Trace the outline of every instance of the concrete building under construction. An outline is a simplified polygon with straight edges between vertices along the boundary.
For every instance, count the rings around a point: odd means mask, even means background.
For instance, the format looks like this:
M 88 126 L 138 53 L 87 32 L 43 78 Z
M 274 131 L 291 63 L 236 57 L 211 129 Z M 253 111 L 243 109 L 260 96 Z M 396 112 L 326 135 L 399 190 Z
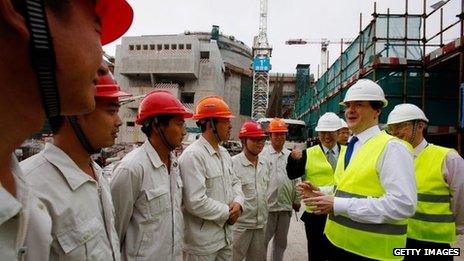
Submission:
M 242 42 L 237 40 L 232 36 L 219 35 L 213 26 L 213 32 L 187 32 L 176 35 L 156 35 L 132 37 L 124 37 L 121 44 L 116 48 L 114 75 L 120 86 L 126 91 L 140 97 L 155 89 L 163 89 L 168 90 L 176 96 L 183 103 L 185 107 L 193 111 L 199 100 L 208 95 L 218 95 L 224 98 L 236 117 L 232 121 L 233 126 L 231 139 L 237 139 L 239 129 L 242 123 L 250 118 L 252 98 L 252 73 L 250 66 L 252 60 L 251 49 Z M 141 99 L 139 98 L 123 106 L 120 113 L 123 121 L 118 142 L 126 142 L 130 143 L 143 141 L 145 136 L 135 122 L 138 107 Z M 288 110 L 288 105 L 294 102 L 295 76 L 278 74 L 271 77 L 271 92 L 274 85 L 279 86 L 274 93 L 276 107 L 281 107 L 273 114 L 277 115 L 282 114 L 282 108 Z M 198 130 L 193 120 L 187 120 L 187 128 L 190 132 Z

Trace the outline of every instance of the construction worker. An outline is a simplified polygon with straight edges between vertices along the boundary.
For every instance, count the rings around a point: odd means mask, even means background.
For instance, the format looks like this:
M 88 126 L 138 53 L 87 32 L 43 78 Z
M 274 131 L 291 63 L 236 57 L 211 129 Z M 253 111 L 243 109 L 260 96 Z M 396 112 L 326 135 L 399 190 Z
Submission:
M 319 118 L 317 125 L 315 129 L 318 134 L 320 144 L 306 149 L 303 153 L 299 151 L 294 150 L 288 160 L 288 164 L 287 171 L 292 178 L 302 176 L 304 176 L 304 181 L 313 185 L 316 189 L 324 194 L 332 195 L 335 183 L 334 176 L 334 172 L 339 155 L 345 152 L 345 147 L 337 143 L 338 134 L 338 130 L 342 127 L 340 119 L 334 112 L 327 112 Z M 305 225 L 308 248 L 308 256 L 309 260 L 325 260 L 329 258 L 330 250 L 331 245 L 323 233 L 327 217 L 326 214 L 315 213 L 312 207 L 307 206 L 301 218 Z
M 226 149 L 219 145 L 230 138 L 232 114 L 228 106 L 220 96 L 206 96 L 198 102 L 193 119 L 197 120 L 197 124 L 201 129 L 202 134 L 199 139 L 195 141 L 185 149 L 179 159 L 180 168 L 182 173 L 184 213 L 185 234 L 184 241 L 184 260 L 232 260 L 232 226 L 237 220 L 243 209 L 244 199 L 240 181 L 236 175 L 232 165 L 232 160 Z
M 174 96 L 167 91 L 153 91 L 145 96 L 140 105 L 137 116 L 136 123 L 142 126 L 142 132 L 148 137 L 143 145 L 129 153 L 116 165 L 111 184 L 111 190 L 116 212 L 116 228 L 121 241 L 121 247 L 123 260 L 178 260 L 181 256 L 181 252 L 183 233 L 183 217 L 181 209 L 182 197 L 182 181 L 180 177 L 179 167 L 174 150 L 179 147 L 186 132 L 184 119 L 192 116 Z
M 267 222 L 268 213 L 267 194 L 270 167 L 269 162 L 260 155 L 265 143 L 266 134 L 259 123 L 252 121 L 246 121 L 242 126 L 239 133 L 239 138 L 242 144 L 242 152 L 232 157 L 233 166 L 241 182 L 243 194 L 245 198 L 244 205 L 245 210 L 239 218 L 234 226 L 233 243 L 233 261 L 247 260 L 266 261 L 265 234 L 265 225 Z
M 335 195 L 324 195 L 320 192 L 305 188 L 309 193 L 304 193 L 303 201 L 314 208 L 312 213 L 319 214 L 329 214 L 324 231 L 329 241 L 335 246 L 333 260 L 361 260 L 366 258 L 377 259 L 401 259 L 402 257 L 392 255 L 394 248 L 404 248 L 406 244 L 407 219 L 414 214 L 417 198 L 412 155 L 410 151 L 402 141 L 381 131 L 378 126 L 378 121 L 381 111 L 387 104 L 382 88 L 375 82 L 365 79 L 359 79 L 347 92 L 342 103 L 346 107 L 345 115 L 348 125 L 353 134 L 345 152 L 340 154 L 335 173 L 335 177 L 340 176 Z
M 69 115 L 90 112 L 95 106 L 93 94 L 96 81 L 96 72 L 101 62 L 101 44 L 106 44 L 118 38 L 125 32 L 132 22 L 133 12 L 126 0 L 76 1 L 28 0 L 1 0 L 0 9 L 0 61 L 0 93 L 0 136 L 2 143 L 0 154 L 0 200 L 2 204 L 0 211 L 0 246 L 0 260 L 23 259 L 48 260 L 51 238 L 51 220 L 43 206 L 34 195 L 24 181 L 16 159 L 12 154 L 24 141 L 43 126 L 45 117 L 63 114 Z
M 122 123 L 118 115 L 119 105 L 118 98 L 130 95 L 120 91 L 119 87 L 109 74 L 100 77 L 95 93 L 96 109 L 91 113 L 79 116 L 57 116 L 50 119 L 50 123 L 54 134 L 54 142 L 46 144 L 44 150 L 20 163 L 25 179 L 32 187 L 39 198 L 43 202 L 52 219 L 52 235 L 53 239 L 50 252 L 50 259 L 81 260 L 120 260 L 119 242 L 114 225 L 114 213 L 108 181 L 103 177 L 101 168 L 91 159 L 91 155 L 99 152 L 101 148 L 112 146 Z
M 338 144 L 345 145 L 347 145 L 350 137 L 351 133 L 345 120 L 341 119 L 341 125 L 342 127 L 338 130 L 338 134 L 337 140 Z
M 295 188 L 296 180 L 290 180 L 287 176 L 286 168 L 287 164 L 287 160 L 290 153 L 288 149 L 284 148 L 288 127 L 284 120 L 279 118 L 274 118 L 269 122 L 268 131 L 270 138 L 270 146 L 266 146 L 261 154 L 263 158 L 267 159 L 270 163 L 270 179 L 268 187 L 268 204 L 269 212 L 268 221 L 266 227 L 265 244 L 266 248 L 273 237 L 273 242 L 271 248 L 271 261 L 282 261 L 285 250 L 287 246 L 287 238 L 293 209 L 298 212 L 301 206 L 299 197 Z
M 415 215 L 408 220 L 408 231 L 407 248 L 424 249 L 437 249 L 450 248 L 450 244 L 456 242 L 456 234 L 464 234 L 464 194 L 464 160 L 454 149 L 438 146 L 427 142 L 424 135 L 429 121 L 422 110 L 415 105 L 408 103 L 396 105 L 389 115 L 387 121 L 389 132 L 393 135 L 411 144 L 414 149 L 415 167 L 418 203 Z M 452 256 L 447 259 L 452 260 Z

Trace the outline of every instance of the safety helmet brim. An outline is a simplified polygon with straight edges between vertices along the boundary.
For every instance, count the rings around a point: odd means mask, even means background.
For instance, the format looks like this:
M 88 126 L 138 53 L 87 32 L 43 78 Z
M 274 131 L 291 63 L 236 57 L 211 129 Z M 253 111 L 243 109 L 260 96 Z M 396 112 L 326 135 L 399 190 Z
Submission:
M 126 0 L 97 0 L 96 3 L 95 10 L 100 19 L 101 29 L 101 41 L 102 45 L 104 45 L 112 42 L 120 37 L 128 30 L 132 23 L 133 19 L 133 9 Z

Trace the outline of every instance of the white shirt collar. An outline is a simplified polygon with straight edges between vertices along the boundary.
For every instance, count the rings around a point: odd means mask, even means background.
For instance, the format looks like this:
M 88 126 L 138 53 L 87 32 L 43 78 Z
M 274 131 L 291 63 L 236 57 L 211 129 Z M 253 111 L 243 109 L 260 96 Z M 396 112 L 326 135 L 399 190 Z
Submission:
M 422 139 L 421 143 L 417 146 L 414 149 L 414 157 L 417 157 L 425 148 L 428 144 L 428 142 L 424 139 Z
M 335 155 L 338 155 L 338 145 L 336 142 L 335 145 L 331 149 Z M 323 149 L 324 154 L 328 154 L 327 153 L 330 149 L 321 144 L 321 146 Z
M 377 126 L 379 125 L 375 125 L 371 127 L 358 134 L 352 136 L 356 136 L 362 144 L 366 143 L 368 140 L 376 135 L 381 132 L 380 128 Z

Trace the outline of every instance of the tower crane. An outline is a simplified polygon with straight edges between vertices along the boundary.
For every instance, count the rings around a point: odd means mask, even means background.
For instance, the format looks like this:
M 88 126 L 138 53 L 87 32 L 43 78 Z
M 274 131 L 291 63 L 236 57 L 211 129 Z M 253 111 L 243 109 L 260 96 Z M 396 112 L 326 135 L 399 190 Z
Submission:
M 316 44 L 320 44 L 321 46 L 321 74 L 322 74 L 326 71 L 327 71 L 329 63 L 329 52 L 328 48 L 329 44 L 341 44 L 341 48 L 343 49 L 343 44 L 350 44 L 353 42 L 351 41 L 342 39 L 337 41 L 338 40 L 330 40 L 326 38 L 322 38 L 319 40 L 313 40 L 303 39 L 299 38 L 301 39 L 290 39 L 285 42 L 286 45 L 297 45 Z
M 267 24 L 268 0 L 260 0 L 260 16 L 259 31 L 258 35 L 254 37 L 252 52 L 253 56 L 252 68 L 253 74 L 252 108 L 251 118 L 255 120 L 265 117 L 269 101 L 269 72 L 271 69 L 270 59 L 272 51 L 272 48 L 269 44 L 267 36 Z

